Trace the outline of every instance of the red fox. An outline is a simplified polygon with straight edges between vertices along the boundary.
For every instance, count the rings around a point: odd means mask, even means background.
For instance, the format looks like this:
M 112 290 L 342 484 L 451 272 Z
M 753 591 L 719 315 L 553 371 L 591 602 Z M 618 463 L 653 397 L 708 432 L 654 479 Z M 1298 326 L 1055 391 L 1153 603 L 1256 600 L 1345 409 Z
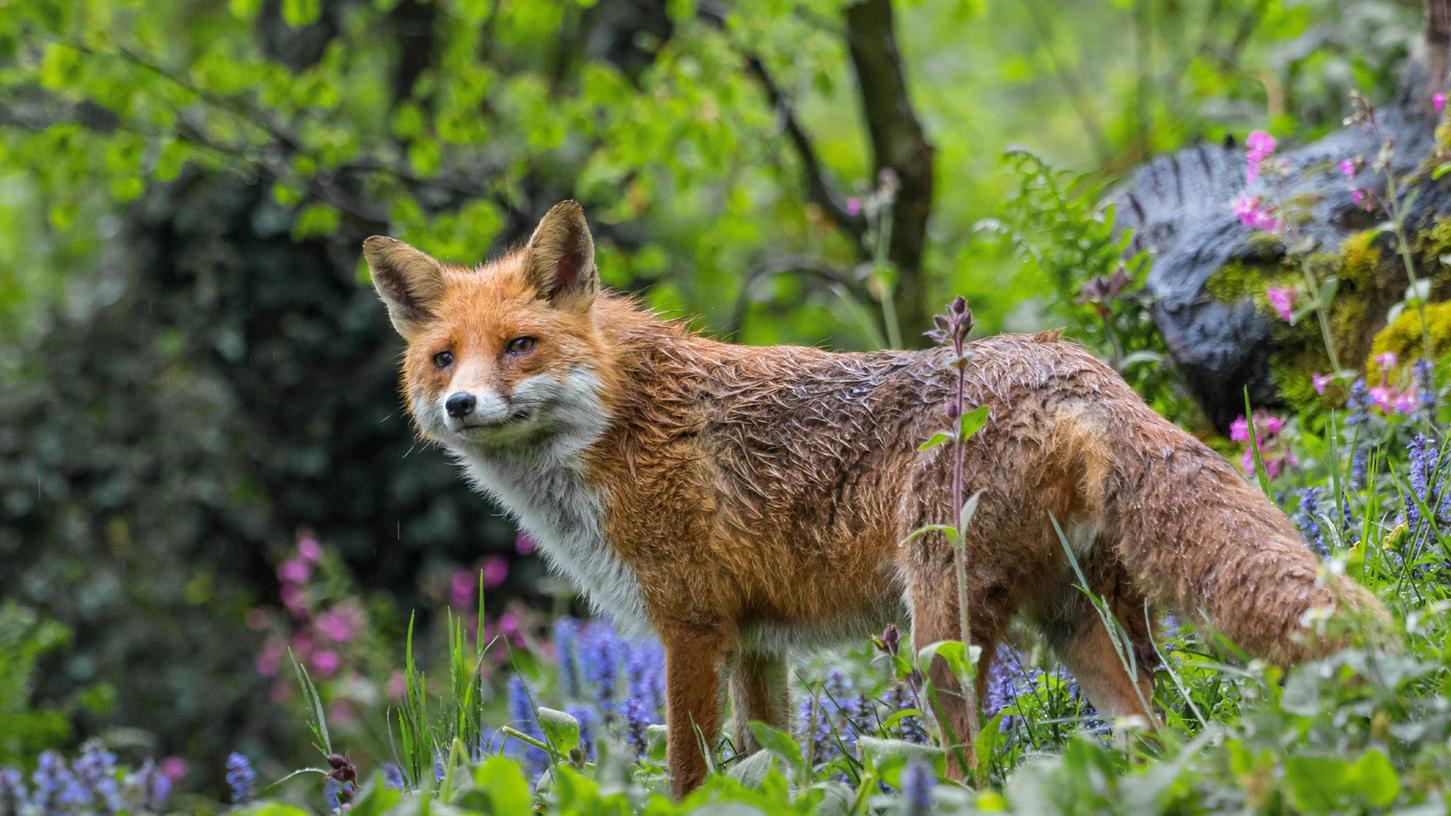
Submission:
M 787 657 L 793 650 L 860 639 L 909 614 L 915 647 L 959 636 L 953 550 L 938 533 L 901 543 L 917 528 L 949 518 L 950 445 L 920 453 L 917 447 L 938 429 L 953 380 L 944 350 L 834 353 L 807 347 L 748 347 L 709 340 L 601 289 L 591 236 L 580 205 L 568 200 L 548 211 L 525 247 L 474 268 L 448 265 L 390 237 L 370 237 L 363 247 L 375 285 L 407 347 L 402 366 L 402 392 L 420 434 L 454 454 L 473 483 L 513 513 L 551 563 L 623 629 L 658 632 L 666 654 L 668 763 L 676 796 L 696 788 L 707 772 L 696 730 L 712 745 L 720 732 L 722 675 L 730 677 L 737 746 L 753 746 L 747 721 L 788 724 Z M 1145 604 L 1204 619 L 1253 655 L 1291 662 L 1332 648 L 1301 623 L 1309 610 L 1342 608 L 1383 615 L 1375 598 L 1349 579 L 1320 577 L 1316 561 L 1286 517 L 1223 458 L 1151 410 L 1120 376 L 1078 346 L 1049 334 L 978 339 L 967 374 L 967 401 L 990 406 L 989 422 L 965 444 L 967 489 L 984 491 L 966 534 L 973 643 L 982 647 L 981 678 L 1011 618 L 1020 613 L 1037 625 L 1101 713 L 1142 715 L 1153 686 L 1144 660 L 1138 677 L 1128 677 L 1104 626 L 1080 591 L 1053 521 L 1060 524 L 1093 592 L 1105 598 L 1138 648 L 1149 643 Z M 942 711 L 956 735 L 966 734 L 963 696 L 944 695 Z M 940 658 L 928 673 L 940 687 L 957 688 Z

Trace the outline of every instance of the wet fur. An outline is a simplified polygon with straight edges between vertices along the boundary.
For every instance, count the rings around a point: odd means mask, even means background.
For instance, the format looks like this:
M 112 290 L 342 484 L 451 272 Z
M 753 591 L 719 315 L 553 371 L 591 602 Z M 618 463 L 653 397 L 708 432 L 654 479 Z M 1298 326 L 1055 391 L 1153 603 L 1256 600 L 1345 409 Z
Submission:
M 628 628 L 649 626 L 660 635 L 666 651 L 669 763 L 677 795 L 697 787 L 706 772 L 695 734 L 718 735 L 724 673 L 735 691 L 738 739 L 749 745 L 746 718 L 786 725 L 786 656 L 792 649 L 866 637 L 905 609 L 912 617 L 914 646 L 958 636 L 952 550 L 936 533 L 900 545 L 912 530 L 949 519 L 949 445 L 919 454 L 916 446 L 940 428 L 951 382 L 941 350 L 835 354 L 801 346 L 745 347 L 708 340 L 646 312 L 630 300 L 599 291 L 578 208 L 548 215 L 528 248 L 477 269 L 445 267 L 442 295 L 389 308 L 411 320 L 403 386 L 421 431 L 455 451 L 481 486 L 514 513 L 547 555 L 596 605 Z M 967 537 L 974 640 L 987 656 L 1019 613 L 1036 623 L 1101 712 L 1152 716 L 1140 703 L 1153 689 L 1146 671 L 1128 678 L 1095 612 L 1078 590 L 1051 519 L 1062 525 L 1094 591 L 1106 598 L 1138 649 L 1148 652 L 1144 605 L 1201 617 L 1253 654 L 1288 663 L 1329 647 L 1304 633 L 1300 618 L 1313 606 L 1380 609 L 1371 596 L 1351 581 L 1322 582 L 1316 562 L 1284 515 L 1220 456 L 1149 409 L 1118 375 L 1075 344 L 1044 334 L 999 336 L 972 342 L 966 399 L 990 406 L 990 420 L 966 446 L 967 489 L 985 491 Z M 592 378 L 594 391 L 560 390 L 577 404 L 548 409 L 525 440 L 485 447 L 441 433 L 431 412 L 463 370 L 445 380 L 427 362 L 441 344 L 453 347 L 472 378 L 507 396 L 529 377 Z M 388 258 L 370 256 L 380 293 L 411 292 L 404 268 L 429 269 L 387 245 Z M 541 339 L 532 359 L 514 362 L 498 355 L 506 338 L 522 330 Z M 959 735 L 966 732 L 962 701 L 948 697 L 942 711 Z M 939 660 L 929 673 L 943 687 L 956 688 Z M 569 273 L 561 285 L 549 283 L 553 268 Z

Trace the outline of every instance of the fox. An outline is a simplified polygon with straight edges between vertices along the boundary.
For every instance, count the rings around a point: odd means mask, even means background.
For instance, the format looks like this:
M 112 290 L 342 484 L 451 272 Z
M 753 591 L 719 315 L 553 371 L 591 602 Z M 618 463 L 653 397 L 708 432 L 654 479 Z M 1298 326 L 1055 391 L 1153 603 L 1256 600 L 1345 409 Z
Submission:
M 672 794 L 680 798 L 703 783 L 708 767 L 704 750 L 722 736 L 725 688 L 730 687 L 735 746 L 752 751 L 751 720 L 785 728 L 789 718 L 788 663 L 793 654 L 862 640 L 891 622 L 909 622 L 913 647 L 961 637 L 954 547 L 939 531 L 912 537 L 913 532 L 952 517 L 950 444 L 918 451 L 943 422 L 942 408 L 957 385 L 945 348 L 838 353 L 812 347 L 740 345 L 714 340 L 603 289 L 582 205 L 564 200 L 545 213 L 525 245 L 475 266 L 446 263 L 391 237 L 368 237 L 362 249 L 376 289 L 406 347 L 401 362 L 401 395 L 419 435 L 452 454 L 472 484 L 512 514 L 550 564 L 625 633 L 656 633 L 665 654 L 667 761 Z M 1137 653 L 1152 654 L 1150 608 L 1204 621 L 1250 655 L 1288 664 L 1326 653 L 1338 643 L 1308 626 L 1315 610 L 1385 616 L 1376 598 L 1350 578 L 1325 574 L 1287 517 L 1222 456 L 1151 409 L 1120 375 L 1081 346 L 1052 333 L 995 335 L 970 342 L 964 392 L 969 404 L 990 406 L 986 424 L 962 444 L 965 483 L 981 497 L 962 541 L 980 683 L 1013 619 L 1034 625 L 1101 715 L 1154 719 L 1149 659 L 1131 675 L 1080 582 L 1108 606 Z M 967 735 L 968 707 L 954 674 L 940 656 L 922 670 L 942 694 L 938 715 L 955 735 Z M 947 745 L 950 774 L 962 779 L 972 746 Z

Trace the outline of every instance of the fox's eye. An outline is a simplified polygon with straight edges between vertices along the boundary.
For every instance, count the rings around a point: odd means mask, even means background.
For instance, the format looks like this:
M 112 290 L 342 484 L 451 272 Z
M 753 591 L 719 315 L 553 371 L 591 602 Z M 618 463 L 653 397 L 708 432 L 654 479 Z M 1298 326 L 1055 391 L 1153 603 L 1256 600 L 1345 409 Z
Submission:
M 535 346 L 536 342 L 535 338 L 527 336 L 521 336 L 509 340 L 506 346 L 507 353 L 518 355 L 527 353 Z
M 437 369 L 442 369 L 448 368 L 454 361 L 454 354 L 450 351 L 441 351 L 433 356 L 433 363 Z

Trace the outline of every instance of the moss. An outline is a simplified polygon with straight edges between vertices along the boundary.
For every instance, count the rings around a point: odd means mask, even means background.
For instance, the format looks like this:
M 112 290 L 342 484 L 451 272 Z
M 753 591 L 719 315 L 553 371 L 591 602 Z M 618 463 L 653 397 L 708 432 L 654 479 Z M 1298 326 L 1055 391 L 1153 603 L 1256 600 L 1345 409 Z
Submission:
M 1407 306 L 1395 320 L 1375 335 L 1365 366 L 1367 378 L 1373 381 L 1379 380 L 1384 373 L 1373 358 L 1388 351 L 1395 353 L 1403 366 L 1424 355 L 1424 351 L 1420 310 Z M 1427 304 L 1425 311 L 1430 335 L 1433 357 L 1439 359 L 1451 354 L 1451 301 Z
M 1373 245 L 1378 233 L 1374 230 L 1367 230 L 1350 236 L 1342 242 L 1339 254 L 1342 261 L 1339 272 L 1342 281 L 1363 289 L 1372 284 L 1375 279 L 1381 259 L 1380 250 Z

